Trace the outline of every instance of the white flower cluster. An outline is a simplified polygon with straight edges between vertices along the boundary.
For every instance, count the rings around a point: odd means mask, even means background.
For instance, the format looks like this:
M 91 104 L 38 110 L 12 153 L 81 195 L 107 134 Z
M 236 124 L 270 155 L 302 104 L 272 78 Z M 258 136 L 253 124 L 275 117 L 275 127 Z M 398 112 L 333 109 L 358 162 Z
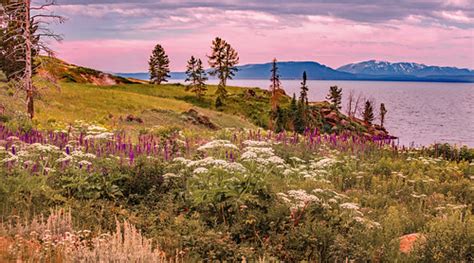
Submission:
M 46 144 L 34 143 L 33 145 L 32 143 L 30 147 L 35 149 L 41 152 L 45 153 L 56 152 L 60 151 L 59 147 L 52 145 Z
M 166 180 L 168 180 L 172 178 L 177 178 L 181 177 L 181 176 L 174 173 L 167 173 L 163 175 L 163 178 Z
M 322 159 L 316 161 L 316 160 L 310 163 L 310 168 L 315 169 L 324 169 L 329 168 L 335 164 L 339 163 L 338 162 L 337 160 L 333 158 L 326 157 Z
M 284 165 L 285 161 L 281 158 L 279 156 L 275 155 L 274 149 L 270 147 L 262 147 L 250 146 L 245 148 L 244 147 L 244 152 L 241 156 L 241 160 L 246 161 L 252 161 L 264 166 L 269 165 Z
M 344 204 L 340 204 L 339 206 L 344 209 L 351 210 L 359 210 L 360 208 L 358 204 L 352 203 L 342 203 Z
M 96 155 L 89 153 L 85 153 L 81 151 L 76 150 L 72 152 L 71 153 L 70 155 L 75 158 L 84 158 L 95 159 L 96 157 Z
M 267 147 L 271 146 L 271 143 L 266 141 L 257 141 L 251 140 L 247 140 L 243 142 L 243 146 L 244 145 L 247 147 Z
M 9 152 L 8 153 L 9 157 L 6 158 L 2 160 L 2 163 L 15 162 L 19 160 L 19 157 L 18 156 L 13 154 Z
M 185 165 L 189 168 L 193 168 L 195 169 L 193 173 L 207 173 L 209 168 L 218 168 L 230 172 L 238 172 L 245 173 L 247 170 L 242 164 L 234 162 L 228 162 L 225 160 L 220 159 L 216 159 L 212 157 L 208 157 L 200 160 L 191 161 L 181 157 L 176 157 L 173 161 L 181 163 Z
M 291 205 L 291 209 L 297 209 L 302 208 L 308 205 L 308 204 L 321 201 L 318 197 L 312 194 L 308 194 L 305 190 L 299 189 L 297 190 L 291 190 L 286 193 L 278 193 L 277 196 L 281 198 L 284 202 L 290 205 Z
M 107 132 L 101 132 L 103 133 L 94 134 L 90 134 L 85 136 L 84 139 L 87 140 L 95 139 L 96 140 L 109 140 L 113 139 L 114 135 L 113 133 Z
M 235 145 L 230 142 L 231 141 L 225 140 L 213 140 L 197 148 L 198 151 L 204 151 L 214 149 L 226 148 L 235 150 L 239 150 L 239 148 Z

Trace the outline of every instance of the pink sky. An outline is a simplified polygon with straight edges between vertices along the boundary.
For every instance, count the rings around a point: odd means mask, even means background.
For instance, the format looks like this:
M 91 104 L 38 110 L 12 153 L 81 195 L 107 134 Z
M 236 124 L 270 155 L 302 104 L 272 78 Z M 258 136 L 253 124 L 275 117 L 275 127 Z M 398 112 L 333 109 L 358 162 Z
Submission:
M 119 9 L 108 6 L 85 6 L 92 10 L 84 10 L 84 6 L 67 5 L 56 8 L 55 12 L 64 14 L 70 18 L 66 25 L 56 27 L 64 36 L 66 40 L 53 46 L 59 57 L 73 63 L 112 72 L 147 72 L 147 60 L 155 44 L 162 44 L 170 58 L 172 71 L 182 71 L 191 54 L 204 59 L 209 52 L 212 39 L 219 36 L 231 43 L 239 53 L 241 64 L 270 62 L 275 56 L 279 61 L 315 61 L 336 68 L 345 64 L 373 59 L 397 62 L 401 61 L 422 63 L 432 65 L 474 68 L 474 20 L 463 11 L 435 11 L 439 18 L 410 14 L 402 17 L 375 22 L 359 21 L 331 15 L 294 14 L 286 15 L 256 10 L 229 10 L 205 7 L 184 8 L 178 12 L 170 12 L 163 16 L 140 19 L 141 10 Z M 115 18 L 117 22 L 107 30 L 107 23 Z M 108 21 L 101 25 L 104 29 L 90 21 Z M 465 4 L 462 0 L 458 4 Z

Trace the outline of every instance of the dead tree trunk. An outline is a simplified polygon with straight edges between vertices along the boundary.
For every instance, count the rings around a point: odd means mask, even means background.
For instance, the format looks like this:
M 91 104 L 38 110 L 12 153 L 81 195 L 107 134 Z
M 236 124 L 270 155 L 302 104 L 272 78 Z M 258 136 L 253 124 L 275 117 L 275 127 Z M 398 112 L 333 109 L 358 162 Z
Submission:
M 25 7 L 24 24 L 25 53 L 25 72 L 23 80 L 24 84 L 24 88 L 26 92 L 27 111 L 31 119 L 35 118 L 34 117 L 34 87 L 32 81 L 32 48 L 31 33 L 30 10 L 31 0 L 24 0 Z

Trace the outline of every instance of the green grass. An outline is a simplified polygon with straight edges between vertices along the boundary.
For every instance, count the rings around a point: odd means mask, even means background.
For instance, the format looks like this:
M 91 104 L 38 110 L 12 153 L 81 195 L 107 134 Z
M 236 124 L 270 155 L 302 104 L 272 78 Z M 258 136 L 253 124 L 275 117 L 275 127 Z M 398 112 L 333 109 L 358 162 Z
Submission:
M 36 101 L 36 115 L 35 120 L 40 128 L 49 128 L 53 124 L 68 124 L 78 120 L 83 120 L 87 122 L 96 122 L 111 127 L 130 129 L 134 130 L 159 126 L 173 126 L 182 128 L 201 129 L 207 129 L 199 125 L 193 125 L 183 119 L 182 114 L 192 108 L 210 118 L 211 122 L 222 128 L 255 128 L 255 125 L 245 119 L 245 114 L 231 114 L 230 110 L 218 111 L 212 108 L 213 102 L 212 96 L 214 87 L 210 87 L 210 90 L 204 99 L 198 100 L 192 93 L 185 91 L 185 86 L 173 85 L 124 85 L 101 87 L 88 84 L 70 83 L 61 82 L 57 88 L 40 82 L 39 97 Z M 5 107 L 8 107 L 10 112 L 24 110 L 19 96 L 13 96 L 4 84 L 0 89 L 0 97 Z M 143 124 L 128 122 L 124 121 L 129 114 L 144 120 Z M 242 88 L 231 88 L 233 93 L 243 92 Z M 234 113 L 238 112 L 240 106 L 234 105 Z

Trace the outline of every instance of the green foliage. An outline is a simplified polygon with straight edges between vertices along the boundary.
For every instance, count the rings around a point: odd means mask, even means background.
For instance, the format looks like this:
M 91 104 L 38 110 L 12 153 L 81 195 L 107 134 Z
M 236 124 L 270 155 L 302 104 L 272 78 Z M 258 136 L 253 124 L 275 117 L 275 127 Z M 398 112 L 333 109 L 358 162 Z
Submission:
M 374 118 L 374 114 L 372 102 L 369 100 L 367 100 L 364 107 L 363 116 L 363 120 L 367 123 L 371 124 L 373 122 Z
M 299 99 L 299 103 L 306 107 L 308 106 L 308 92 L 307 79 L 307 75 L 305 70 L 303 73 L 303 80 L 301 84 L 301 90 Z
M 331 86 L 330 89 L 329 93 L 326 99 L 330 101 L 332 106 L 336 109 L 340 110 L 341 109 L 342 97 L 342 88 L 338 88 L 337 86 Z
M 27 114 L 23 112 L 18 111 L 14 113 L 14 115 L 10 118 L 5 118 L 5 126 L 9 129 L 13 131 L 22 131 L 27 132 L 33 129 L 33 123 L 32 121 Z
M 73 198 L 80 200 L 85 200 L 108 199 L 113 200 L 123 196 L 122 190 L 119 186 L 128 176 L 115 172 L 104 171 L 103 173 L 71 170 L 67 171 L 63 171 L 55 180 L 57 179 L 56 186 L 62 190 L 62 194 L 66 197 Z
M 6 82 L 7 80 L 7 78 L 5 74 L 1 69 L 0 72 L 0 82 Z
M 461 213 L 457 212 L 444 218 L 437 218 L 430 222 L 428 224 L 425 229 L 426 238 L 426 242 L 419 242 L 415 253 L 418 262 L 472 262 L 474 259 L 474 217 L 469 213 Z
M 436 144 L 432 146 L 427 149 L 426 150 L 429 155 L 433 157 L 441 157 L 449 160 L 456 161 L 465 161 L 472 162 L 474 159 L 474 149 L 471 149 L 466 146 L 458 147 L 445 143 L 446 144 Z
M 157 44 L 155 47 L 149 60 L 149 65 L 150 81 L 152 84 L 156 84 L 160 85 L 163 82 L 167 82 L 167 78 L 171 77 L 169 76 L 170 71 L 169 66 L 170 61 L 165 51 L 161 45 Z
M 211 69 L 212 70 L 208 73 L 212 76 L 217 76 L 220 81 L 216 93 L 219 103 L 216 98 L 216 107 L 221 107 L 217 104 L 222 104 L 227 95 L 226 84 L 228 79 L 232 79 L 237 71 L 236 65 L 239 63 L 238 53 L 232 48 L 230 44 L 218 37 L 212 42 L 212 52 L 210 56 L 208 56 L 209 62 Z
M 196 60 L 193 55 L 190 60 L 188 62 L 186 73 L 187 77 L 185 81 L 188 82 L 192 82 L 187 86 L 186 91 L 190 90 L 196 94 L 198 98 L 202 98 L 203 94 L 207 89 L 205 83 L 208 79 L 204 70 L 201 59 Z
M 158 158 L 138 158 L 131 166 L 111 157 L 98 157 L 92 161 L 91 167 L 73 167 L 61 169 L 59 164 L 55 170 L 40 176 L 33 176 L 22 166 L 14 168 L 4 165 L 0 166 L 0 201 L 2 205 L 1 216 L 6 218 L 12 215 L 30 215 L 47 212 L 52 207 L 71 207 L 75 221 L 93 231 L 114 230 L 116 219 L 128 219 L 138 226 L 145 236 L 153 238 L 167 254 L 181 253 L 189 261 L 238 261 L 245 257 L 246 261 L 323 262 L 353 261 L 358 262 L 376 261 L 419 262 L 472 262 L 472 241 L 474 237 L 474 220 L 471 213 L 473 168 L 471 164 L 430 157 L 426 149 L 405 152 L 365 145 L 364 152 L 338 150 L 330 145 L 311 146 L 302 143 L 270 145 L 276 155 L 284 159 L 284 164 L 274 165 L 267 163 L 271 158 L 255 158 L 244 161 L 239 158 L 246 150 L 234 151 L 236 164 L 228 161 L 228 165 L 242 164 L 246 169 L 237 171 L 210 164 L 208 172 L 196 173 L 191 161 L 202 161 L 203 156 L 224 159 L 230 148 L 207 150 L 205 154 L 193 148 L 187 155 L 184 150 L 179 150 L 188 160 L 182 163 L 175 161 L 164 161 Z M 417 242 L 411 253 L 405 254 L 399 251 L 399 237 L 416 232 L 424 237 Z M 207 135 L 216 138 L 233 140 L 236 145 L 247 139 L 247 135 L 232 131 L 222 131 Z M 169 139 L 175 137 L 179 130 L 171 129 L 162 131 L 150 130 L 147 134 Z M 0 150 L 0 161 L 11 155 Z M 41 158 L 52 157 L 43 153 Z

